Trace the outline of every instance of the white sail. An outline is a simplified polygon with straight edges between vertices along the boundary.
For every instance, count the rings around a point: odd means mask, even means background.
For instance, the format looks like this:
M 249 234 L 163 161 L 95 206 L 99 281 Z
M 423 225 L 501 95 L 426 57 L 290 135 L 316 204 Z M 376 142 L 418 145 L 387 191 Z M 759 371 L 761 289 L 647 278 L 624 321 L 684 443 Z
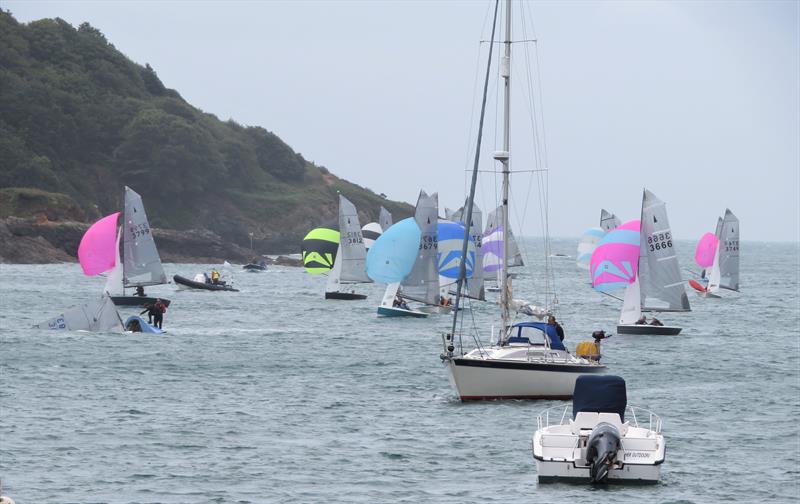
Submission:
M 472 272 L 472 278 L 465 279 L 467 283 L 468 295 L 473 298 L 481 300 L 485 300 L 485 295 L 483 275 L 483 264 L 482 241 L 483 237 L 482 224 L 482 213 L 478 206 L 473 203 L 472 221 L 470 224 L 470 233 L 475 245 L 476 253 L 476 260 Z M 460 213 L 463 215 L 463 208 Z
M 421 231 L 420 241 L 417 258 L 411 271 L 402 283 L 403 291 L 409 298 L 435 305 L 439 305 L 439 276 L 437 266 L 438 238 L 438 194 L 427 195 L 425 191 L 421 191 L 417 203 L 415 213 L 415 220 Z
M 120 296 L 124 295 L 123 277 L 124 273 L 120 253 L 120 244 L 122 236 L 122 229 L 120 229 L 117 236 L 115 255 L 115 267 L 109 271 L 107 275 L 106 283 L 103 291 L 111 296 Z
M 105 293 L 100 299 L 66 310 L 58 316 L 36 325 L 35 327 L 47 329 L 75 331 L 108 332 L 124 332 L 123 325 L 115 306 L 110 297 Z
M 339 214 L 340 244 L 335 263 L 340 263 L 340 282 L 368 283 L 373 281 L 366 275 L 366 252 L 361 227 L 355 206 L 343 196 L 339 195 Z
M 715 293 L 719 291 L 721 278 L 719 262 L 720 255 L 721 243 L 718 244 L 710 271 L 708 273 L 708 284 L 707 288 L 708 292 Z
M 387 288 L 381 302 L 380 306 L 387 308 L 394 308 L 394 301 L 398 292 L 400 288 L 400 283 L 387 284 Z
M 731 290 L 739 291 L 739 241 L 740 237 L 739 222 L 738 218 L 727 208 L 723 219 L 718 237 L 720 240 L 719 249 L 720 287 Z
M 379 224 L 384 232 L 390 227 L 392 226 L 393 222 L 391 213 L 386 209 L 382 205 L 380 208 L 379 220 Z
M 641 220 L 639 274 L 642 309 L 656 311 L 691 311 L 683 281 L 664 202 L 660 200 L 652 193 L 645 189 L 643 196 Z
M 616 215 L 611 213 L 604 209 L 601 209 L 600 227 L 606 232 L 610 231 L 621 225 L 621 221 Z
M 333 292 L 339 292 L 341 285 L 341 279 L 342 261 L 339 260 L 341 251 L 341 244 L 337 249 L 336 259 L 328 275 L 326 286 L 326 292 L 332 293 Z
M 620 316 L 619 324 L 624 325 L 629 325 L 634 324 L 641 318 L 641 300 L 640 285 L 638 277 L 626 287 L 623 300 L 623 305 Z
M 129 287 L 166 284 L 167 280 L 151 231 L 140 195 L 128 187 L 125 187 L 125 205 L 123 239 L 124 249 L 124 260 L 123 281 L 125 287 Z

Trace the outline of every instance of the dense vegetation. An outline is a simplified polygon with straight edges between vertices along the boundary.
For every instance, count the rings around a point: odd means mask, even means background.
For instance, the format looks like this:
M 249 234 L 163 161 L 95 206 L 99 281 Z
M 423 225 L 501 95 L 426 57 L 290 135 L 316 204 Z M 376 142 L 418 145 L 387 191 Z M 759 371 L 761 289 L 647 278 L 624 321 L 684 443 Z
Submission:
M 231 120 L 225 122 L 188 104 L 176 91 L 165 87 L 152 67 L 135 64 L 109 43 L 101 32 L 84 22 L 77 29 L 61 19 L 45 19 L 22 25 L 9 12 L 0 11 L 0 217 L 33 211 L 42 205 L 63 205 L 67 210 L 46 207 L 48 216 L 78 215 L 86 221 L 120 209 L 124 184 L 142 193 L 153 226 L 178 229 L 207 228 L 241 244 L 249 241 L 248 232 L 275 243 L 280 238 L 294 242 L 310 227 L 334 222 L 338 191 L 351 199 L 366 217 L 374 218 L 381 203 L 399 217 L 410 215 L 410 206 L 388 201 L 370 191 L 333 176 L 325 168 L 311 164 L 272 133 L 261 127 L 245 127 Z

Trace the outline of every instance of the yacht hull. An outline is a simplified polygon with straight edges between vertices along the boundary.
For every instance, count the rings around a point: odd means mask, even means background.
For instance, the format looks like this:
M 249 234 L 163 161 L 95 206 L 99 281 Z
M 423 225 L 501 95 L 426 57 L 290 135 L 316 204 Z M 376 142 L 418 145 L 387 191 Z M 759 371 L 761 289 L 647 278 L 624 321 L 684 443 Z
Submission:
M 647 324 L 631 324 L 627 325 L 617 325 L 617 334 L 654 335 L 676 335 L 681 332 L 682 328 L 673 326 L 655 326 Z
M 450 383 L 461 401 L 477 400 L 526 399 L 568 399 L 572 397 L 576 379 L 582 374 L 598 373 L 604 371 L 606 367 L 599 365 L 577 365 L 550 363 L 495 360 L 486 360 L 455 357 L 445 360 Z

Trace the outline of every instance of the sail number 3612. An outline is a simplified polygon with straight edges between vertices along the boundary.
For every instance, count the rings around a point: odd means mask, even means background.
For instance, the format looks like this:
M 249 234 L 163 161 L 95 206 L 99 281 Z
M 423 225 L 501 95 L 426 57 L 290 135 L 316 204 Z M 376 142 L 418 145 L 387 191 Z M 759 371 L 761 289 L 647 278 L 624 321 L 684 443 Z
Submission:
M 667 232 L 655 233 L 652 235 L 648 236 L 648 244 L 651 252 L 653 251 L 660 250 L 673 247 L 672 246 L 671 234 L 668 230 Z

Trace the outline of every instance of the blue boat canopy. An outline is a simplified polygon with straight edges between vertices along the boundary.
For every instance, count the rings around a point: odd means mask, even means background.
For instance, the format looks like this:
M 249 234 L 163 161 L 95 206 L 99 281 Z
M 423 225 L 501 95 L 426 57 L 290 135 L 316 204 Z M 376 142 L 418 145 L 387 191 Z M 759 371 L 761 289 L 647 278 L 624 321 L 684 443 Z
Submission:
M 533 328 L 543 332 L 546 336 L 548 340 L 550 348 L 554 350 L 566 350 L 556 331 L 555 326 L 542 322 L 527 321 L 525 322 L 520 322 L 512 325 L 512 335 L 509 339 L 509 343 L 522 342 L 530 343 L 529 338 L 522 336 L 523 332 L 523 328 Z
M 576 381 L 573 396 L 573 419 L 580 412 L 618 413 L 624 423 L 624 414 L 627 403 L 625 380 L 621 377 L 612 375 L 580 375 Z

